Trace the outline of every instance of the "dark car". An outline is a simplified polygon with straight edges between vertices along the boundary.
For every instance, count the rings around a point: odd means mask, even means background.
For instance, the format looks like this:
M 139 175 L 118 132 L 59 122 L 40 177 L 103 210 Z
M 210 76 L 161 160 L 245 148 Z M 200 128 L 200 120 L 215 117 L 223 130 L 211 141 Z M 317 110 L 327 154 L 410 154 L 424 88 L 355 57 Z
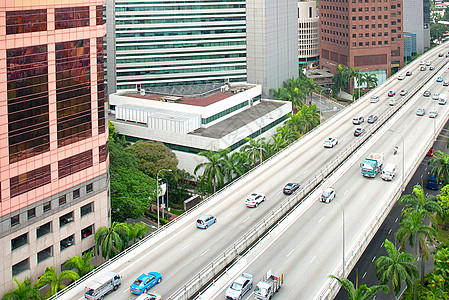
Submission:
M 439 55 L 439 57 L 443 57 L 443 53 L 439 53 L 438 57 Z
M 393 97 L 395 94 L 395 92 L 393 91 L 389 91 L 388 94 L 389 97 Z
M 362 128 L 356 128 L 354 132 L 354 136 L 358 137 L 359 136 L 365 132 L 366 131 Z
M 431 190 L 439 190 L 439 186 L 434 175 L 430 175 L 428 179 L 427 188 Z
M 288 183 L 283 189 L 283 193 L 287 195 L 290 195 L 297 190 L 300 186 L 298 183 Z
M 429 90 L 426 90 L 423 94 L 424 97 L 430 97 L 431 93 Z
M 412 74 L 412 72 L 411 71 L 407 71 L 406 74 L 406 76 L 411 76 Z
M 432 66 L 430 66 L 429 69 L 431 71 L 433 71 L 435 68 Z
M 73 236 L 69 236 L 71 237 L 66 238 L 60 242 L 60 245 L 65 248 L 72 246 L 74 244 L 74 240 Z
M 368 121 L 367 122 L 371 124 L 376 122 L 378 118 L 376 115 L 371 115 L 368 117 Z

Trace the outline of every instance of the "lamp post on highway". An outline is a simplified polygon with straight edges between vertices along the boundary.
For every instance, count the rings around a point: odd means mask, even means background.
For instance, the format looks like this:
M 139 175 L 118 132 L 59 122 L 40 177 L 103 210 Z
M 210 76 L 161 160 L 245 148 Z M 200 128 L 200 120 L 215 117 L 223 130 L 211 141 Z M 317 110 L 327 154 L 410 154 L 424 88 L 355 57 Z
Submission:
M 162 169 L 157 172 L 157 186 L 156 190 L 157 204 L 157 227 L 159 230 L 160 224 L 159 207 L 159 174 L 162 171 L 172 172 L 172 170 L 170 169 Z
M 321 95 L 323 90 L 321 89 L 320 88 L 319 99 L 319 106 L 320 104 L 319 108 L 320 107 L 319 111 L 320 119 L 320 126 L 321 124 L 322 111 L 321 113 L 322 106 L 321 101 L 322 103 Z
M 398 132 L 391 129 L 388 129 L 388 131 L 398 134 L 401 137 L 402 141 L 402 180 L 404 183 L 405 179 L 405 175 L 404 177 L 405 171 L 405 145 L 404 138 L 401 133 Z M 401 190 L 403 186 L 403 182 L 401 185 Z
M 342 277 L 344 280 L 345 276 L 345 216 L 344 207 L 340 201 L 335 198 L 334 198 L 339 204 L 341 206 L 342 212 L 342 239 L 343 237 L 342 246 L 342 258 L 343 256 L 342 265 Z

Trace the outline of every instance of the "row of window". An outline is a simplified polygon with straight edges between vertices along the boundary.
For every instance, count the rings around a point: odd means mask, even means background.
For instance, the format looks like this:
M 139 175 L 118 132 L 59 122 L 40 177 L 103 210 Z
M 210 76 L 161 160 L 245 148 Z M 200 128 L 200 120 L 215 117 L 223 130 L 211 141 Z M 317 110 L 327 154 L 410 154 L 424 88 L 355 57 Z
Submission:
M 249 105 L 249 101 L 245 101 L 241 103 L 240 103 L 221 112 L 207 118 L 202 118 L 202 124 L 207 124 L 223 117 L 233 112 Z
M 12 276 L 16 276 L 21 273 L 25 271 L 30 269 L 29 262 L 30 258 L 28 258 L 12 266 Z M 22 235 L 12 240 L 11 239 L 11 243 L 12 251 L 24 245 L 28 244 L 28 232 Z M 53 256 L 53 245 L 38 252 L 36 256 L 38 264 Z M 75 242 L 75 238 L 74 233 L 59 242 L 60 251 L 72 246 Z M 80 233 L 81 239 L 84 239 L 93 234 L 94 230 L 94 226 L 93 224 L 82 229 Z M 37 234 L 45 235 L 51 232 L 51 222 L 46 224 L 45 224 L 37 229 Z
M 161 36 L 181 36 L 204 35 L 208 34 L 212 35 L 221 34 L 225 36 L 232 34 L 246 33 L 246 28 L 228 29 L 220 29 L 206 28 L 202 30 L 197 30 L 181 31 L 183 30 L 169 31 L 165 30 L 148 32 L 148 28 L 142 28 L 140 29 L 136 28 L 132 30 L 141 30 L 144 32 L 127 33 L 125 29 L 117 28 L 116 33 L 116 39 L 123 38 L 150 37 Z M 156 28 L 152 30 L 157 30 Z
M 47 9 L 40 9 L 38 10 L 31 10 L 9 11 L 6 12 L 6 31 L 7 35 L 33 32 L 46 31 L 47 29 Z M 55 30 L 89 26 L 89 6 L 84 6 L 81 7 L 55 8 L 54 12 L 55 24 Z M 104 10 L 103 6 L 96 6 L 96 25 L 100 25 L 104 24 L 103 11 Z
M 365 16 L 364 18 L 361 16 L 359 16 L 358 19 L 360 21 L 364 20 L 366 21 L 370 20 L 370 18 L 369 16 Z M 356 21 L 358 17 L 354 16 L 352 17 L 352 21 Z M 382 19 L 382 15 L 377 15 L 377 19 L 380 20 Z M 372 15 L 374 16 L 371 16 L 371 20 L 376 20 L 376 16 Z M 384 15 L 383 18 L 384 19 L 388 19 L 389 17 L 388 15 Z M 395 14 L 391 14 L 391 17 L 395 17 Z M 401 21 L 401 19 L 398 19 L 397 22 L 400 23 Z M 401 15 L 400 11 L 399 13 L 398 11 L 398 15 Z
M 164 43 L 160 44 L 156 43 L 149 45 L 141 45 L 143 44 L 132 46 L 125 46 L 117 47 L 118 49 L 123 50 L 131 51 L 136 50 L 141 50 L 164 49 L 190 48 L 195 47 L 195 48 L 208 47 L 222 47 L 242 45 L 246 45 L 246 41 L 234 41 L 212 42 L 199 42 L 193 41 L 191 42 L 180 43 L 172 44 L 173 43 L 168 44 Z
M 166 74 L 192 73 L 205 72 L 229 71 L 240 70 L 246 70 L 246 64 L 244 65 L 240 65 L 216 67 L 191 68 L 189 69 L 173 69 L 153 70 L 149 73 L 148 70 L 128 72 L 122 72 L 121 76 L 138 76 Z M 122 70 L 117 70 L 117 73 L 121 71 Z
M 174 10 L 178 11 L 183 10 L 204 10 L 229 9 L 246 8 L 245 4 L 216 4 L 215 1 L 211 5 L 207 5 L 202 1 L 203 5 L 195 3 L 191 3 L 185 2 L 185 4 L 181 6 L 180 5 L 168 6 L 166 1 L 162 7 L 157 5 L 153 6 L 129 6 L 137 3 L 130 3 L 125 6 L 121 6 L 125 3 L 116 3 L 115 10 L 117 12 L 123 12 L 146 11 L 165 11 Z M 244 2 L 243 0 L 239 2 Z
M 168 56 L 160 57 L 154 57 L 154 56 L 142 58 L 126 58 L 126 56 L 120 57 L 122 56 L 117 56 L 117 61 L 116 59 L 117 64 L 131 64 L 141 62 L 162 62 L 194 60 L 199 60 L 206 61 L 212 59 L 240 58 L 245 59 L 246 57 L 246 53 L 229 53 L 227 54 L 201 55 L 185 56 L 176 56 L 166 57 Z M 133 54 L 133 57 L 140 56 Z M 148 54 L 146 53 L 142 55 L 148 56 Z M 120 46 L 116 48 L 121 48 Z M 221 51 L 216 51 L 219 52 Z
M 155 24 L 166 24 L 173 23 L 180 24 L 184 23 L 201 22 L 226 22 L 245 21 L 246 19 L 245 15 L 240 16 L 228 17 L 222 16 L 224 15 L 218 16 L 213 16 L 193 18 L 182 18 L 178 15 L 172 15 L 178 18 L 172 18 L 168 15 L 164 15 L 164 18 L 160 19 L 155 19 L 153 15 L 152 18 L 148 18 L 148 16 L 132 16 L 132 19 L 125 20 L 123 19 L 116 20 L 116 25 L 129 25 L 136 24 L 134 25 Z M 245 12 L 237 12 L 233 14 L 243 14 Z M 135 19 L 141 17 L 146 19 Z

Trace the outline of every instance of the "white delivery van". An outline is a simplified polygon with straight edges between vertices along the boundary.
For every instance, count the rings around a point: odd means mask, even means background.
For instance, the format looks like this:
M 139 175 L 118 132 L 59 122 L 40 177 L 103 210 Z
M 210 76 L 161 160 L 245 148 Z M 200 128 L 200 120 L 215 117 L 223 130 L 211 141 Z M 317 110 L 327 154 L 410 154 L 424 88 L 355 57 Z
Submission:
M 382 179 L 387 181 L 391 181 L 395 175 L 397 170 L 396 168 L 396 164 L 392 163 L 388 163 L 382 171 L 381 179 L 382 177 Z
M 108 294 L 109 292 L 117 290 L 121 283 L 121 278 L 119 274 L 115 272 L 110 271 L 97 278 L 92 282 L 86 286 L 85 298 L 88 299 L 95 300 L 99 299 L 103 299 L 104 295 Z
M 445 94 L 440 94 L 438 101 L 438 104 L 443 105 L 445 105 L 447 101 L 447 95 Z

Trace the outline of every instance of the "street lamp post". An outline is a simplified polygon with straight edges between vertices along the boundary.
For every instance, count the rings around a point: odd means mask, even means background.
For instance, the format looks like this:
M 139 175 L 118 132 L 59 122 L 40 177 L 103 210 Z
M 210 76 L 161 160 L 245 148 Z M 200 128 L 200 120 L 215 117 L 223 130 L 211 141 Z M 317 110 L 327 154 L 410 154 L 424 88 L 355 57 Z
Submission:
M 320 110 L 319 108 L 320 120 L 320 126 L 321 124 L 322 111 L 321 113 L 322 106 L 321 102 L 322 98 L 321 100 L 322 89 L 320 89 L 319 98 Z
M 342 239 L 343 237 L 342 246 L 342 277 L 344 280 L 345 276 L 345 216 L 344 207 L 341 202 L 334 198 L 339 204 L 342 210 Z
M 170 169 L 162 169 L 157 172 L 157 186 L 156 190 L 157 204 L 157 227 L 159 230 L 160 224 L 160 219 L 159 212 L 160 214 L 159 203 L 159 173 L 162 171 L 172 172 L 172 170 Z
M 401 137 L 402 141 L 402 179 L 403 183 L 401 185 L 401 189 L 403 188 L 403 184 L 405 181 L 405 175 L 404 177 L 405 171 L 405 143 L 404 138 L 401 133 L 398 132 L 391 129 L 388 129 L 388 131 L 398 134 Z

